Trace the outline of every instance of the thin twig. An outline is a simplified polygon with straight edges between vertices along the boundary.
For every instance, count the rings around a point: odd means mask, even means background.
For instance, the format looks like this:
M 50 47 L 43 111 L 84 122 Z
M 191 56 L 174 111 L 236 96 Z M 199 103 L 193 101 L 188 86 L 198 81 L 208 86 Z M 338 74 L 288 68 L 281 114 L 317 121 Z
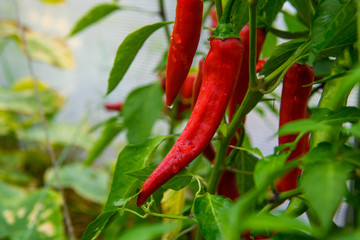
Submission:
M 45 134 L 45 138 L 47 151 L 49 155 L 54 169 L 54 173 L 58 187 L 59 192 L 63 201 L 62 202 L 62 209 L 64 216 L 66 227 L 67 232 L 71 240 L 75 239 L 74 231 L 72 225 L 70 216 L 67 207 L 65 199 L 64 194 L 63 188 L 61 187 L 59 175 L 57 169 L 55 153 L 51 143 L 49 134 L 48 125 L 45 116 L 44 109 L 41 102 L 40 93 L 38 87 L 38 82 L 35 76 L 35 72 L 34 70 L 26 41 L 24 28 L 22 26 L 20 18 L 20 13 L 18 4 L 16 0 L 13 0 L 15 8 L 16 16 L 20 33 L 21 42 L 22 42 L 27 63 L 29 72 L 31 77 L 33 81 L 34 92 L 35 96 L 38 106 L 41 120 L 44 130 Z M 31 234 L 31 232 L 36 222 L 34 221 L 29 231 L 30 234 L 25 235 L 23 239 L 27 239 Z

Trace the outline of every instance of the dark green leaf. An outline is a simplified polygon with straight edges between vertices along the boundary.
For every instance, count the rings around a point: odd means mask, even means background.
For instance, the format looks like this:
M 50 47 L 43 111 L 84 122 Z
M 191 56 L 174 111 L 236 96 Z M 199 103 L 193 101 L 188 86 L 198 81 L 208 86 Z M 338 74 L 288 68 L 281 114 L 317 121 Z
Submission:
M 309 63 L 312 64 L 315 60 L 317 56 L 320 52 L 343 28 L 343 26 L 352 21 L 356 12 L 356 6 L 354 0 L 347 0 L 343 1 L 337 0 L 336 1 L 330 0 L 324 0 L 319 3 L 315 15 L 312 21 L 311 30 L 311 46 L 309 59 Z
M 149 85 L 136 89 L 130 93 L 126 99 L 122 112 L 123 114 L 125 127 L 127 128 L 127 139 L 130 144 L 137 143 L 143 141 L 149 137 L 151 133 L 153 126 L 159 117 L 160 117 L 163 105 L 162 98 L 163 94 L 160 87 L 158 83 L 153 84 Z
M 300 20 L 302 21 L 304 25 L 310 27 L 310 25 L 312 17 L 310 6 L 308 4 L 310 3 L 307 1 L 302 1 L 294 0 L 290 0 L 290 3 L 295 7 L 297 11 L 297 15 L 298 15 Z
M 120 236 L 119 240 L 140 240 L 138 239 L 144 240 L 148 240 L 159 239 L 164 233 L 172 230 L 180 226 L 176 223 L 172 222 L 173 223 L 163 224 L 163 223 L 147 225 L 137 226 L 134 227 Z
M 251 154 L 243 150 L 241 150 L 237 152 L 236 165 L 237 169 L 244 172 L 245 173 L 240 172 L 236 174 L 237 183 L 240 195 L 241 196 L 248 191 L 254 186 L 254 179 L 253 175 L 247 173 L 251 173 L 254 172 L 255 167 L 258 161 L 258 158 L 257 158 Z
M 300 119 L 302 120 L 298 120 L 287 123 L 281 127 L 279 131 L 278 132 L 279 135 L 283 135 L 304 132 L 302 133 L 308 132 L 321 130 L 325 130 L 329 128 L 329 126 L 323 122 L 319 121 L 316 121 L 312 119 Z
M 85 232 L 82 239 L 93 239 L 100 234 L 114 215 L 118 212 L 120 207 L 125 206 L 126 204 L 136 192 L 136 188 L 140 187 L 137 179 L 126 174 L 126 172 L 139 170 L 149 165 L 150 160 L 150 156 L 162 142 L 168 138 L 168 136 L 164 136 L 148 140 L 142 143 L 134 145 L 127 145 L 120 153 L 115 168 L 112 185 L 108 197 L 103 213 L 96 218 L 92 223 L 90 223 Z
M 301 39 L 296 39 L 282 44 L 276 47 L 276 48 L 273 52 L 270 58 L 266 63 L 263 68 L 260 72 L 260 75 L 264 75 L 266 76 L 268 75 L 278 68 L 289 59 L 290 56 L 304 43 L 305 43 L 305 40 Z
M 271 239 L 274 240 L 313 240 L 318 239 L 298 230 L 295 231 L 287 232 L 280 232 L 275 234 Z
M 107 122 L 104 127 L 100 136 L 94 143 L 89 151 L 87 157 L 84 161 L 84 165 L 91 165 L 97 158 L 106 148 L 119 133 L 123 130 L 124 126 L 124 124 L 116 121 L 118 119 L 112 119 L 112 121 Z
M 260 57 L 263 58 L 267 58 L 271 56 L 273 52 L 276 47 L 277 43 L 277 37 L 273 34 L 269 32 L 266 35 L 265 41 L 263 45 Z
M 360 123 L 354 125 L 349 129 L 349 133 L 353 135 L 358 138 L 360 138 Z
M 186 186 L 191 182 L 192 177 L 190 173 L 185 169 L 184 169 L 172 178 L 166 183 L 162 186 L 163 188 L 168 189 L 172 189 L 177 191 L 180 190 Z M 136 178 L 141 181 L 145 181 L 150 175 L 158 165 L 154 165 L 143 168 L 143 169 L 130 172 L 125 173 Z
M 280 155 L 274 155 L 268 156 L 263 159 L 258 161 L 255 167 L 254 174 L 254 178 L 255 184 L 258 188 L 264 185 L 270 185 L 274 178 L 274 174 L 283 172 L 285 170 L 280 170 L 284 168 L 284 164 L 287 157 L 284 153 Z
M 137 181 L 137 179 L 126 174 L 128 172 L 139 170 L 149 165 L 150 160 L 150 156 L 163 141 L 169 138 L 169 136 L 163 136 L 147 140 L 142 143 L 134 145 L 127 145 L 121 152 L 118 157 L 116 165 L 111 188 L 105 208 L 106 211 L 115 209 L 119 206 L 117 203 L 135 194 L 136 188 L 140 187 Z
M 331 60 L 327 58 L 322 58 L 324 59 L 320 59 L 314 62 L 313 67 L 315 77 L 316 76 L 320 76 L 322 77 L 330 75 L 330 72 L 334 62 L 334 60 Z
M 204 238 L 209 240 L 216 239 L 221 239 L 222 233 L 221 234 L 222 228 L 221 215 L 223 211 L 225 211 L 230 208 L 232 204 L 231 200 L 225 197 L 217 195 L 212 195 L 207 193 L 203 196 L 199 197 L 195 199 L 194 206 L 194 215 L 199 224 L 200 230 Z
M 331 240 L 353 240 L 360 239 L 360 231 L 358 230 L 356 230 L 356 231 L 344 233 L 342 234 L 336 234 L 335 236 L 331 236 L 330 239 Z
M 295 31 L 293 32 L 300 31 L 304 31 L 309 29 L 304 24 L 298 17 L 287 12 L 283 12 L 283 17 L 288 30 Z
M 249 12 L 248 5 L 247 1 L 235 1 L 234 5 L 232 9 L 232 16 L 231 21 L 233 24 L 235 28 L 236 32 L 240 32 L 244 25 L 248 23 L 249 19 Z
M 88 225 L 82 237 L 82 240 L 89 240 L 96 239 L 96 237 L 98 237 L 106 226 L 110 219 L 114 217 L 118 214 L 118 210 L 114 210 L 110 211 L 105 211 L 100 214 L 95 220 Z
M 265 19 L 265 23 L 270 27 L 278 14 L 282 8 L 282 7 L 286 0 L 268 0 L 263 10 L 263 14 Z
M 242 225 L 242 230 L 250 229 L 255 231 L 259 230 L 263 230 L 265 229 L 281 231 L 282 230 L 291 230 L 296 229 L 307 232 L 311 233 L 312 231 L 311 227 L 300 220 L 284 216 L 276 216 L 269 214 L 256 214 L 243 221 L 241 225 Z
M 120 8 L 118 5 L 114 4 L 103 3 L 94 7 L 89 11 L 79 20 L 77 22 L 73 29 L 71 31 L 69 35 L 69 36 L 73 36 L 86 28 L 102 19 L 111 13 L 116 10 L 119 10 Z
M 324 49 L 321 50 L 321 54 L 325 54 L 332 56 L 338 56 L 342 54 L 343 54 L 343 48 L 352 44 L 356 41 L 357 37 L 356 24 L 356 19 L 354 19 L 348 23 L 341 28 L 341 29 L 327 45 Z
M 120 45 L 117 51 L 115 59 L 108 81 L 108 87 L 107 94 L 113 91 L 122 79 L 127 71 L 138 52 L 148 37 L 154 32 L 160 28 L 173 22 L 160 22 L 154 24 L 145 26 L 139 29 L 128 35 Z
M 329 118 L 323 120 L 327 124 L 331 124 L 336 125 L 341 124 L 347 122 L 356 122 L 360 120 L 360 109 L 355 107 L 343 107 L 329 116 Z
M 300 185 L 303 189 L 307 199 L 314 212 L 315 212 L 320 221 L 322 229 L 326 231 L 331 226 L 332 220 L 337 208 L 345 194 L 346 190 L 346 180 L 348 179 L 350 171 L 350 167 L 346 164 L 337 160 L 336 162 L 331 162 L 306 166 L 304 170 L 304 174 L 302 175 Z

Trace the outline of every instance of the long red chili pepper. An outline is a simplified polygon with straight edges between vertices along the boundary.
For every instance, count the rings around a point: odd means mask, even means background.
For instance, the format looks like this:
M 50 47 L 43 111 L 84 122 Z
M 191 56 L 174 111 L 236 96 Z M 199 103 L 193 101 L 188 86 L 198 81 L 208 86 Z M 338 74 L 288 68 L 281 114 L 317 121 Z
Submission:
M 141 189 L 142 190 L 138 196 L 137 203 L 138 206 L 142 205 L 148 197 L 162 185 L 184 168 L 202 152 L 211 140 L 221 122 L 229 100 L 236 84 L 242 59 L 244 46 L 239 38 L 228 38 L 224 40 L 213 38 L 210 41 L 210 50 L 205 61 L 203 81 L 197 101 L 187 124 L 180 136 L 168 154 L 145 182 Z
M 307 103 L 311 92 L 312 86 L 303 87 L 306 85 L 311 84 L 314 80 L 314 73 L 312 68 L 306 65 L 295 64 L 289 68 L 289 69 L 285 75 L 283 81 L 283 86 L 281 99 L 279 127 L 285 124 L 292 121 L 305 118 L 307 117 Z M 297 184 L 297 180 L 301 173 L 300 169 L 296 168 L 291 170 L 286 174 L 275 182 L 275 186 L 279 192 L 289 191 L 296 188 Z M 306 135 L 299 140 L 295 148 L 290 155 L 287 160 L 288 161 L 294 160 L 304 154 L 308 151 L 308 136 Z M 292 142 L 296 139 L 297 135 L 292 134 L 292 135 L 279 136 L 279 144 L 284 144 Z
M 235 90 L 230 100 L 229 105 L 229 114 L 230 122 L 235 112 L 236 108 L 240 106 L 243 100 L 248 89 L 249 81 L 249 25 L 245 25 L 241 31 L 240 30 L 240 35 L 244 45 L 244 55 L 238 80 L 236 85 Z M 229 171 L 223 171 L 218 184 L 217 193 L 220 195 L 226 196 L 234 201 L 240 196 L 237 186 L 236 181 L 236 173 Z M 265 39 L 265 30 L 258 28 L 257 31 L 257 54 L 256 58 L 258 59 Z M 237 141 L 235 136 L 230 143 L 232 145 L 236 145 Z M 232 150 L 232 148 L 228 148 L 227 156 Z M 241 134 L 241 130 L 239 127 L 239 134 Z
M 203 0 L 177 0 L 176 15 L 175 22 L 171 38 L 171 41 L 168 55 L 166 71 L 166 105 L 171 106 L 178 93 L 188 74 L 199 42 L 202 22 L 203 4 Z
M 108 110 L 110 110 L 121 111 L 123 106 L 123 102 L 119 102 L 115 103 L 107 103 L 103 106 Z

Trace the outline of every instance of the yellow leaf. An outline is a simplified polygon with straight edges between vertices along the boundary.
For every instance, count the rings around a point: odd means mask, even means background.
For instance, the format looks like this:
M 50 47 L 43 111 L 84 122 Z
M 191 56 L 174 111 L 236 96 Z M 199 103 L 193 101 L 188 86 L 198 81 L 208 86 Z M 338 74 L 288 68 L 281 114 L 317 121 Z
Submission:
M 52 65 L 61 69 L 68 69 L 70 70 L 75 69 L 75 61 L 71 51 L 63 39 L 47 36 L 24 27 L 23 26 L 23 30 L 24 30 L 27 48 L 31 59 L 38 61 L 47 63 Z M 22 42 L 18 24 L 14 21 L 6 20 L 0 20 L 0 38 L 10 38 L 14 40 L 19 44 L 20 48 L 24 51 L 24 46 Z
M 162 212 L 163 214 L 172 215 L 180 215 L 180 214 L 184 207 L 185 201 L 184 193 L 184 189 L 180 190 L 181 191 L 176 191 L 169 189 L 168 190 L 164 192 L 164 195 L 162 200 L 161 201 L 161 206 Z M 169 240 L 174 238 L 181 230 L 181 222 L 178 227 L 175 229 L 169 232 L 167 232 L 162 236 L 161 240 Z M 180 222 L 178 221 L 164 218 L 163 222 L 169 222 L 173 221 Z

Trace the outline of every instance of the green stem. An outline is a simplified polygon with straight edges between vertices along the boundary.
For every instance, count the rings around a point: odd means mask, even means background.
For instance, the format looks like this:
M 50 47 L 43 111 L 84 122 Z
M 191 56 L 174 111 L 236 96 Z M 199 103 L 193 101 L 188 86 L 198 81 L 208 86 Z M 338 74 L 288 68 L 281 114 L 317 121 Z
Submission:
M 202 21 L 204 22 L 207 16 L 209 15 L 214 4 L 214 2 L 211 2 L 207 8 L 204 12 Z
M 259 214 L 266 213 L 270 211 L 274 208 L 280 205 L 286 200 L 292 197 L 298 196 L 298 195 L 302 194 L 302 190 L 300 188 L 296 188 L 296 189 L 281 193 L 278 200 L 272 203 L 266 205 L 259 213 Z
M 357 21 L 357 42 L 358 58 L 358 62 L 360 59 L 360 0 L 358 0 L 357 3 L 357 15 L 356 13 L 357 19 L 356 19 Z
M 165 13 L 163 0 L 159 0 L 160 13 L 159 11 L 159 13 L 163 22 L 164 22 L 168 21 L 166 19 Z M 165 31 L 167 38 L 169 44 L 170 42 L 170 31 L 168 25 L 166 25 L 165 27 Z
M 218 20 L 219 22 L 224 23 L 230 23 L 231 13 L 232 8 L 235 1 L 236 0 L 228 0 L 225 6 L 223 15 L 222 18 L 224 19 L 217 18 L 221 20 L 220 21 Z
M 348 78 L 340 78 L 331 80 L 326 83 L 320 100 L 317 108 L 327 108 L 333 111 L 336 111 L 346 104 L 347 98 L 352 88 L 347 88 L 346 87 L 347 91 L 341 91 Z M 316 147 L 319 143 L 324 141 L 332 143 L 338 138 L 341 130 L 341 126 L 335 126 L 330 129 L 326 130 L 316 131 L 311 135 L 311 144 L 312 148 Z
M 309 36 L 309 31 L 305 31 L 291 32 L 280 30 L 272 27 L 268 29 L 270 30 L 269 31 L 275 35 L 281 38 L 288 39 L 306 38 L 310 37 Z
M 309 7 L 309 8 L 311 12 L 311 16 L 314 16 L 315 14 L 315 10 L 311 0 L 307 0 Z
M 262 93 L 258 92 L 251 91 L 249 90 L 246 95 L 241 106 L 237 111 L 233 118 L 233 119 L 228 128 L 227 134 L 221 141 L 218 148 L 214 163 L 213 169 L 210 176 L 208 187 L 208 192 L 212 194 L 216 192 L 217 185 L 220 177 L 221 172 L 223 168 L 223 163 L 226 156 L 226 152 L 229 144 L 232 138 L 233 138 L 247 113 L 256 106 L 256 105 L 261 99 L 263 95 Z
M 220 21 L 222 14 L 222 1 L 220 0 L 215 0 L 216 11 L 217 15 L 218 22 Z
M 256 69 L 256 61 L 257 61 L 256 57 L 257 33 L 257 24 L 256 20 L 257 10 L 257 1 L 249 1 L 249 29 L 250 27 L 249 45 L 249 85 L 251 89 L 257 89 L 258 81 L 257 82 Z
M 179 216 L 173 215 L 164 214 L 149 212 L 148 214 L 152 216 L 158 217 L 171 219 L 178 220 L 187 220 L 191 219 L 191 218 L 183 216 Z
M 298 49 L 298 51 L 294 54 L 284 63 L 278 68 L 273 72 L 267 76 L 263 79 L 264 83 L 264 88 L 263 92 L 266 93 L 272 92 L 280 83 L 287 70 L 295 63 L 299 60 L 306 56 L 302 54 L 307 51 L 310 47 L 310 43 L 308 40 L 308 42 Z

